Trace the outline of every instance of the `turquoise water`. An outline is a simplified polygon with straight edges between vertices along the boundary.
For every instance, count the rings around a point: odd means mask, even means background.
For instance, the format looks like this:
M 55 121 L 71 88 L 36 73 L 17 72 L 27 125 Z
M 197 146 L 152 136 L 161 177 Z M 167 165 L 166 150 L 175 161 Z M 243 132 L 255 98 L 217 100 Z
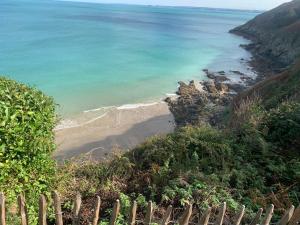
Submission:
M 254 17 L 257 13 L 253 12 L 215 9 L 113 5 L 45 0 L 0 0 L 0 74 L 5 75 L 37 87 L 55 98 L 56 102 L 60 104 L 59 112 L 64 116 L 78 113 L 90 109 L 113 105 L 118 105 L 150 101 L 162 97 L 167 93 L 175 92 L 178 80 L 199 79 L 203 78 L 202 68 L 221 69 L 233 69 L 241 67 L 239 59 L 248 55 L 238 45 L 247 42 L 239 37 L 229 34 L 228 30 Z

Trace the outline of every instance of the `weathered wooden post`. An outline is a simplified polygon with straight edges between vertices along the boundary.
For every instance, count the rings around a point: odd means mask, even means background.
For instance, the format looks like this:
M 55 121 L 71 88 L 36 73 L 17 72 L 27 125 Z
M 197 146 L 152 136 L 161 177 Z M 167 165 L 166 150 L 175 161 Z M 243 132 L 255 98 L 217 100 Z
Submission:
M 101 200 L 99 196 L 97 196 L 96 199 L 94 211 L 93 220 L 92 225 L 96 225 L 98 224 L 99 216 L 100 208 L 101 204 Z
M 192 204 L 188 204 L 182 216 L 179 220 L 179 222 L 178 220 L 179 225 L 188 225 L 190 217 L 191 217 L 192 213 L 192 209 L 193 205 Z
M 108 224 L 112 225 L 115 225 L 117 220 L 118 215 L 120 210 L 120 204 L 119 200 L 116 200 L 115 205 L 114 203 L 113 211 L 111 216 L 110 223 Z
M 129 218 L 129 223 L 127 224 L 131 225 L 135 225 L 137 206 L 137 202 L 135 201 L 133 201 L 131 206 Z
M 274 205 L 272 203 L 266 211 L 266 214 L 262 221 L 262 225 L 269 225 L 272 218 L 274 209 Z
M 240 225 L 241 222 L 245 212 L 245 207 L 243 204 L 239 212 L 239 214 L 238 212 L 234 219 L 233 224 L 234 225 Z
M 25 199 L 23 195 L 21 193 L 18 197 L 19 212 L 21 219 L 21 225 L 28 225 L 28 220 L 26 206 Z
M 145 225 L 150 225 L 152 220 L 153 210 L 153 205 L 152 201 L 149 201 L 148 204 L 147 210 L 145 218 Z
M 294 211 L 293 215 L 288 224 L 289 225 L 297 225 L 300 220 L 300 204 Z
M 5 196 L 3 192 L 1 192 L 0 195 L 0 225 L 6 225 L 6 216 L 5 201 Z
M 46 214 L 47 206 L 46 199 L 44 195 L 41 195 L 39 201 L 39 225 L 47 225 L 46 218 Z
M 226 211 L 226 202 L 225 202 L 219 207 L 219 211 L 215 222 L 214 225 L 222 225 L 223 223 L 224 216 Z
M 172 205 L 169 205 L 164 215 L 162 220 L 161 225 L 167 225 L 169 223 L 171 215 L 173 209 Z
M 75 225 L 79 225 L 80 221 L 80 216 L 79 216 L 81 204 L 82 202 L 81 197 L 82 196 L 78 193 L 76 196 L 74 201 L 73 214 L 72 224 Z
M 287 209 L 281 219 L 277 224 L 278 225 L 287 225 L 291 218 L 292 218 L 295 208 L 293 205 L 288 209 Z
M 62 213 L 61 208 L 61 202 L 60 197 L 57 191 L 54 191 L 53 194 L 54 207 L 55 211 L 56 223 L 56 225 L 63 225 Z
M 250 224 L 251 225 L 255 225 L 259 224 L 260 219 L 262 215 L 263 210 L 264 209 L 260 208 L 257 213 L 255 217 Z
M 200 225 L 208 225 L 209 220 L 211 212 L 211 207 L 209 207 L 200 218 L 199 221 L 198 225 L 199 224 Z

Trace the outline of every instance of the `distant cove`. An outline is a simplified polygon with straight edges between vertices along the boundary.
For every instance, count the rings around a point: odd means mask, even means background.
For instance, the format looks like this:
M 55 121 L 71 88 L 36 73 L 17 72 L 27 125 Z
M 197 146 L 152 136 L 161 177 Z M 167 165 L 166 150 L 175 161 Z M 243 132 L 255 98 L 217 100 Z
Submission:
M 59 112 L 65 117 L 89 110 L 106 106 L 153 102 L 164 97 L 168 93 L 173 93 L 176 89 L 178 80 L 204 79 L 202 69 L 206 68 L 217 71 L 222 70 L 247 70 L 247 66 L 241 63 L 241 58 L 248 58 L 250 54 L 238 46 L 249 42 L 242 38 L 228 33 L 229 30 L 247 21 L 257 15 L 258 12 L 197 8 L 163 7 L 117 5 L 109 5 L 75 2 L 27 0 L 23 1 L 13 0 L 0 0 L 0 47 L 0 74 L 5 75 L 28 84 L 36 86 L 49 95 L 54 97 L 56 102 L 60 105 Z

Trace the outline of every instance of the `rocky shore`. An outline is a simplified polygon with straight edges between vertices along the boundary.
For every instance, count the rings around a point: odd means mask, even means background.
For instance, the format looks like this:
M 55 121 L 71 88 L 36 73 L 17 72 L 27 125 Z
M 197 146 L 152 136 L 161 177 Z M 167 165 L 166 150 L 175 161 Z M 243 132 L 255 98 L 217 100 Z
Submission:
M 245 24 L 235 28 L 230 31 L 232 33 L 243 37 L 252 41 L 250 44 L 242 46 L 253 54 L 253 59 L 251 62 L 252 66 L 262 75 L 257 78 L 260 80 L 283 71 L 288 67 L 296 62 L 299 56 L 300 48 L 300 0 L 295 0 L 290 2 L 283 4 L 276 8 L 259 15 Z
M 196 125 L 200 123 L 207 123 L 214 126 L 221 126 L 220 119 L 226 109 L 231 103 L 234 97 L 248 88 L 263 80 L 267 79 L 284 71 L 296 62 L 299 57 L 300 47 L 300 0 L 295 0 L 284 4 L 274 9 L 259 15 L 245 24 L 228 31 L 250 40 L 250 44 L 240 46 L 252 54 L 251 59 L 247 63 L 255 72 L 257 76 L 254 78 L 239 71 L 229 71 L 240 77 L 240 82 L 232 81 L 224 71 L 214 72 L 204 70 L 208 80 L 200 82 L 192 81 L 188 84 L 179 81 L 179 88 L 177 92 L 178 97 L 175 99 L 168 98 L 164 101 L 168 103 L 170 110 L 174 115 L 177 126 L 192 125 Z M 245 58 L 240 60 L 245 62 Z
M 200 82 L 192 81 L 188 84 L 179 81 L 179 87 L 176 93 L 179 97 L 175 98 L 169 97 L 165 99 L 169 106 L 171 112 L 173 113 L 177 126 L 194 125 L 203 123 L 207 123 L 213 126 L 220 126 L 220 120 L 224 111 L 230 104 L 235 96 L 242 91 L 254 83 L 253 78 L 239 71 L 230 71 L 240 76 L 240 82 L 232 82 L 228 77 L 224 71 L 214 72 L 205 69 L 203 70 L 208 79 Z

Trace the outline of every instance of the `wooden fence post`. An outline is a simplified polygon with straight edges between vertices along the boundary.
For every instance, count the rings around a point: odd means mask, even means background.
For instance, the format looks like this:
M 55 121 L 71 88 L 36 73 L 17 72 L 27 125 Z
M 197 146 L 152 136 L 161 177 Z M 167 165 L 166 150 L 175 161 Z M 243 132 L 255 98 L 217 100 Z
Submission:
M 116 223 L 120 208 L 120 204 L 119 200 L 116 200 L 115 204 L 114 205 L 113 210 L 110 221 L 109 225 L 115 225 Z
M 288 224 L 288 223 L 292 217 L 295 209 L 296 208 L 292 205 L 288 210 L 286 210 L 280 221 L 276 224 L 279 225 L 284 225 Z
M 82 199 L 81 201 L 81 195 L 78 193 L 76 196 L 74 201 L 73 214 L 72 224 L 75 225 L 79 225 L 80 220 L 80 216 L 79 216 Z
M 234 225 L 240 225 L 241 222 L 244 215 L 245 210 L 245 206 L 243 204 L 241 209 L 234 219 L 233 224 Z
M 134 225 L 136 221 L 135 222 L 136 218 L 137 202 L 135 201 L 133 201 L 131 206 L 129 218 L 129 225 Z
M 297 225 L 300 220 L 300 204 L 294 211 L 293 215 L 288 224 L 289 225 Z
M 198 225 L 199 224 L 200 225 L 208 225 L 209 220 L 211 212 L 211 207 L 209 207 L 200 218 L 199 221 Z
M 0 225 L 6 225 L 6 216 L 5 201 L 5 196 L 3 192 L 1 192 L 0 195 Z
M 153 210 L 153 205 L 152 201 L 149 201 L 148 204 L 147 210 L 145 218 L 145 225 L 150 225 L 152 220 Z
M 28 225 L 28 220 L 26 207 L 25 200 L 24 196 L 21 193 L 18 197 L 19 212 L 21 219 L 21 225 Z
M 41 195 L 39 201 L 39 225 L 47 225 L 46 218 L 46 212 L 47 208 L 46 199 L 44 195 Z
M 255 217 L 250 224 L 251 225 L 255 225 L 259 224 L 260 219 L 262 215 L 263 210 L 264 209 L 260 208 L 257 213 Z
M 96 201 L 95 207 L 94 209 L 94 213 L 92 225 L 96 225 L 98 224 L 99 216 L 100 208 L 101 204 L 101 200 L 99 196 L 97 196 Z
M 226 211 L 226 202 L 224 202 L 219 208 L 219 210 L 216 221 L 215 221 L 214 225 L 222 225 L 223 223 L 224 216 Z
M 266 214 L 262 222 L 262 225 L 269 225 L 272 218 L 274 209 L 274 205 L 272 203 L 266 211 Z
M 63 225 L 62 213 L 61 208 L 61 202 L 60 197 L 57 191 L 54 191 L 53 194 L 54 207 L 55 211 L 56 223 L 56 225 Z
M 192 213 L 192 206 L 193 206 L 192 204 L 188 204 L 182 216 L 179 220 L 179 222 L 178 220 L 179 225 L 188 225 L 190 217 L 191 217 Z
M 167 225 L 169 222 L 173 208 L 172 205 L 169 205 L 166 212 L 165 213 L 161 223 L 161 225 Z

